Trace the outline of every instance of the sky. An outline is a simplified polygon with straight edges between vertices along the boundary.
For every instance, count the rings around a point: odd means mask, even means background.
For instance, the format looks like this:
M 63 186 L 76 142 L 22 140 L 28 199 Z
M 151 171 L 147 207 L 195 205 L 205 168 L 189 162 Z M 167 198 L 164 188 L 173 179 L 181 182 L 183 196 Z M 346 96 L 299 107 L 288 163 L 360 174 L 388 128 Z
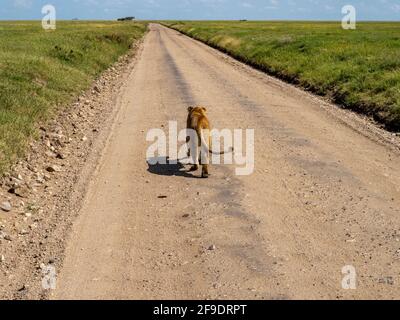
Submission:
M 400 0 L 265 0 L 66 0 L 0 0 L 0 20 L 25 20 L 36 19 L 41 20 L 44 15 L 40 12 L 44 5 L 51 4 L 56 8 L 57 19 L 115 19 L 119 17 L 134 16 L 139 19 L 150 19 L 159 20 L 163 19 L 202 20 L 232 20 L 240 19 L 259 20 L 273 20 L 277 19 L 288 20 L 341 20 L 343 16 L 341 10 L 344 5 L 352 5 L 356 8 L 357 20 L 383 20 L 400 21 Z

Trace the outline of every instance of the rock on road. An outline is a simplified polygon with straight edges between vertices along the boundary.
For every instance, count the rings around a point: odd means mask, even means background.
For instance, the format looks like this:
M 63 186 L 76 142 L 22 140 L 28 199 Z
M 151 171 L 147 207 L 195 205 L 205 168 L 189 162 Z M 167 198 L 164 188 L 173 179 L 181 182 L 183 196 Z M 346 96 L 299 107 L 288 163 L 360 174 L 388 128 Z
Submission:
M 245 299 L 400 298 L 400 186 L 399 153 L 360 126 L 340 110 L 329 110 L 321 100 L 241 64 L 209 47 L 160 25 L 151 24 L 135 69 L 130 76 L 118 103 L 119 112 L 97 170 L 91 182 L 79 216 L 74 225 L 68 242 L 64 264 L 58 276 L 58 285 L 51 299 Z M 146 162 L 146 134 L 150 128 L 168 128 L 169 120 L 177 120 L 181 129 L 185 126 L 186 108 L 191 105 L 205 105 L 215 128 L 255 128 L 255 172 L 248 176 L 236 176 L 234 165 L 212 166 L 210 179 L 197 179 L 199 173 L 177 173 L 174 167 L 151 169 Z M 344 266 L 354 266 L 357 277 L 355 290 L 343 290 L 342 284 Z

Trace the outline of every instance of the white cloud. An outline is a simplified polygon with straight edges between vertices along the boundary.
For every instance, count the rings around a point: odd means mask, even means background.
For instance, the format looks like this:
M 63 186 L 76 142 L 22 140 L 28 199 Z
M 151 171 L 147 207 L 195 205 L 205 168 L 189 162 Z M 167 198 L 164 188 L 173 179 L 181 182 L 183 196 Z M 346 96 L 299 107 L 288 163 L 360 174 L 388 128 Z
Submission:
M 253 4 L 247 2 L 243 2 L 242 4 L 241 2 L 241 6 L 245 8 L 253 8 L 254 7 Z
M 26 8 L 31 8 L 32 4 L 32 0 L 13 0 L 13 5 L 17 8 L 23 8 L 28 9 Z

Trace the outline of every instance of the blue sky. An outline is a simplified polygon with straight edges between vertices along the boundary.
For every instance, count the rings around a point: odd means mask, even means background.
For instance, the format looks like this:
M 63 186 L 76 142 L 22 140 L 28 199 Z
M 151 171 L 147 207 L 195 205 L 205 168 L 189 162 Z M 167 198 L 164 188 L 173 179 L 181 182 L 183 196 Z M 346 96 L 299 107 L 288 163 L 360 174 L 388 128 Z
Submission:
M 125 16 L 135 16 L 141 19 L 253 19 L 261 20 L 282 19 L 342 20 L 341 8 L 349 3 L 357 8 L 357 20 L 400 20 L 400 0 L 299 0 L 67 0 L 0 0 L 0 20 L 31 19 L 42 19 L 41 9 L 43 5 L 52 4 L 57 8 L 57 19 L 70 19 L 74 18 L 85 19 L 113 19 Z

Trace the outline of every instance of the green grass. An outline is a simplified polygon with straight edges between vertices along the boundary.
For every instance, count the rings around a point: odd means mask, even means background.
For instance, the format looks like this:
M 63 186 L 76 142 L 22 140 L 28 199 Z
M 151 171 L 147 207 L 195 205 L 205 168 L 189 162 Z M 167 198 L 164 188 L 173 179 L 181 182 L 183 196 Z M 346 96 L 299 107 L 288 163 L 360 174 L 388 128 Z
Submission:
M 262 70 L 321 95 L 327 96 L 343 106 L 371 116 L 385 125 L 390 130 L 400 131 L 400 23 L 358 23 L 357 30 L 343 30 L 339 22 L 251 22 L 172 21 L 163 23 L 192 37 L 202 41 Z
M 36 128 L 35 123 L 46 120 L 57 110 L 57 106 L 66 105 L 91 84 L 96 77 L 128 50 L 133 41 L 140 38 L 145 33 L 146 25 L 137 23 L 125 22 L 58 22 L 56 31 L 44 31 L 41 27 L 41 22 L 11 22 L 0 21 L 0 174 L 6 170 L 13 161 L 23 154 L 27 141 L 34 135 Z

